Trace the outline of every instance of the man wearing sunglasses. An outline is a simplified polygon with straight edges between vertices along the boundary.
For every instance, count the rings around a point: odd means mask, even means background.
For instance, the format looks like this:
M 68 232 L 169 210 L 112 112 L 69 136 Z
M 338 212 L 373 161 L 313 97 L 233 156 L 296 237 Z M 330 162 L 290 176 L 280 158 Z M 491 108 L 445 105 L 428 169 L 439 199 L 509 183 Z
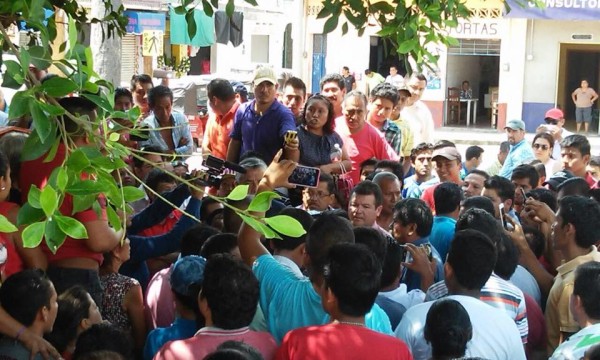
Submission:
M 561 149 L 560 142 L 565 138 L 573 134 L 573 133 L 565 129 L 564 126 L 565 122 L 563 110 L 556 108 L 552 108 L 545 113 L 545 124 L 540 125 L 536 130 L 536 133 L 547 132 L 551 134 L 555 140 L 552 155 L 552 159 L 561 159 Z

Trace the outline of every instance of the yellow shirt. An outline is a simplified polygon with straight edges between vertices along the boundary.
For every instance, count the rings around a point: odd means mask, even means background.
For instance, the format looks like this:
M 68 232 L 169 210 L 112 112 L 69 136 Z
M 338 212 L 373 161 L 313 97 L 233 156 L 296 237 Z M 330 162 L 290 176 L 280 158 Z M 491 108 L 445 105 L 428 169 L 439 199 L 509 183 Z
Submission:
M 409 157 L 414 146 L 413 142 L 414 138 L 410 128 L 407 122 L 400 118 L 398 120 L 392 121 L 401 129 L 401 152 L 400 156 L 405 157 Z
M 559 344 L 561 332 L 570 333 L 575 333 L 581 329 L 569 309 L 569 305 L 570 297 L 573 291 L 574 279 L 574 270 L 580 265 L 592 261 L 600 261 L 600 254 L 595 246 L 592 246 L 592 250 L 588 254 L 577 257 L 557 268 L 558 274 L 556 276 L 547 301 L 545 314 L 548 340 L 547 346 L 548 354 L 552 354 Z

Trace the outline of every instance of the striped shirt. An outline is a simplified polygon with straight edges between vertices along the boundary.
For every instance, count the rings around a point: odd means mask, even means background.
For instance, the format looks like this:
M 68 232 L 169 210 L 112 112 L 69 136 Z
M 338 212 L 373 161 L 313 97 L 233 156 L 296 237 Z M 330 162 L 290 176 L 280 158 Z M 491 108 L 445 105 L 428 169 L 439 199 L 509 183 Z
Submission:
M 523 344 L 527 343 L 528 330 L 528 322 L 525 302 L 525 298 L 521 290 L 511 283 L 493 273 L 481 290 L 480 300 L 494 307 L 505 311 L 516 324 L 519 330 Z M 448 295 L 448 290 L 443 280 L 432 285 L 427 292 L 425 301 L 430 301 L 439 299 Z

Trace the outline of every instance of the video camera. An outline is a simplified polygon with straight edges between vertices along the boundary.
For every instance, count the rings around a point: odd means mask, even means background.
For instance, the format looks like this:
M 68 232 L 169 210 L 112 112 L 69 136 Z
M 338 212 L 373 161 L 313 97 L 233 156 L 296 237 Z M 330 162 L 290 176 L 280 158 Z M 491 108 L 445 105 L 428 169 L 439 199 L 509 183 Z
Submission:
M 196 177 L 190 179 L 202 186 L 206 186 L 218 188 L 222 180 L 223 172 L 227 169 L 243 174 L 246 173 L 246 169 L 234 163 L 209 155 L 203 164 L 203 168 L 197 170 Z

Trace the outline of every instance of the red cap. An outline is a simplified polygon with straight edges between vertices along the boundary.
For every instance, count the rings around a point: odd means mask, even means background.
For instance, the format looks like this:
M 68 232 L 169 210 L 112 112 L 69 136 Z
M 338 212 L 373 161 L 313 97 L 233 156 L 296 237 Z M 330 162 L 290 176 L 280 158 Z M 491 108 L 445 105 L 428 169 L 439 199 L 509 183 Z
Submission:
M 563 111 L 557 108 L 553 108 L 553 109 L 548 110 L 545 115 L 545 118 L 550 118 L 555 120 L 559 120 L 564 118 L 564 114 Z

